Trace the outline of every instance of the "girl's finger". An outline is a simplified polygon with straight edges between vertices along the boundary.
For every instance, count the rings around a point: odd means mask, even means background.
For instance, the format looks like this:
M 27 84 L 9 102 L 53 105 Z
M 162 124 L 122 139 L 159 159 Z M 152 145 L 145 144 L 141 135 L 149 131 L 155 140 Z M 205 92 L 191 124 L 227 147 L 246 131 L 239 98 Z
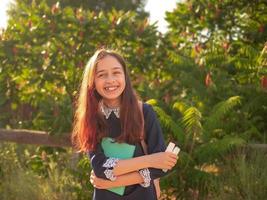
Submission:
M 172 166 L 175 162 L 173 161 L 169 161 L 167 164 L 168 166 Z
M 177 161 L 178 157 L 177 155 L 172 153 L 170 157 L 173 159 L 176 159 Z
M 173 163 L 169 163 L 168 168 L 168 169 L 172 169 L 174 166 L 174 164 Z
M 90 178 L 90 182 L 93 184 L 98 184 L 98 182 L 96 178 Z

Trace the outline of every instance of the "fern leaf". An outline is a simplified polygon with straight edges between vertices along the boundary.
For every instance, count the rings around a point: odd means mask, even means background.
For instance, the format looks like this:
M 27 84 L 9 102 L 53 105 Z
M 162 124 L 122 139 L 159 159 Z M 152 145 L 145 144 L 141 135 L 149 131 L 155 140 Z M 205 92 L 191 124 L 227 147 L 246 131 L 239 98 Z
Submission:
M 174 121 L 173 120 L 168 114 L 164 112 L 164 110 L 157 106 L 153 106 L 154 110 L 155 110 L 159 117 L 159 119 L 163 126 L 164 126 L 173 133 L 176 138 L 177 138 L 179 142 L 183 143 L 184 141 L 184 136 L 182 128 Z
M 181 102 L 175 102 L 173 105 L 173 109 L 176 110 L 177 110 L 181 113 L 184 113 L 187 108 L 188 110 L 188 107 L 185 103 Z
M 155 99 L 150 99 L 147 101 L 145 102 L 153 106 L 157 105 L 158 101 Z
M 221 118 L 231 111 L 232 111 L 234 107 L 241 104 L 241 97 L 239 96 L 235 96 L 231 97 L 225 101 L 222 101 L 215 105 L 211 112 L 210 116 L 207 119 L 205 125 L 204 123 L 204 128 L 206 131 L 210 131 L 214 129 L 214 128 L 218 128 L 223 123 L 219 120 L 221 120 Z
M 239 52 L 240 50 L 240 53 L 246 57 L 250 58 L 251 59 L 249 60 L 254 59 L 258 56 L 258 50 L 251 45 L 244 45 L 240 48 Z
M 172 51 L 168 51 L 168 58 L 175 64 L 176 64 L 177 67 L 190 66 L 194 66 L 194 62 L 191 58 L 181 55 L 178 54 Z
M 207 55 L 205 59 L 206 59 L 206 64 L 210 66 L 215 66 L 224 64 L 226 62 L 225 55 L 221 54 L 214 54 L 214 52 L 211 52 L 211 53 Z
M 202 127 L 201 122 L 202 116 L 200 112 L 197 108 L 193 107 L 189 107 L 184 113 L 184 115 L 182 121 L 185 127 L 187 133 L 193 133 L 191 134 L 201 135 L 202 133 Z

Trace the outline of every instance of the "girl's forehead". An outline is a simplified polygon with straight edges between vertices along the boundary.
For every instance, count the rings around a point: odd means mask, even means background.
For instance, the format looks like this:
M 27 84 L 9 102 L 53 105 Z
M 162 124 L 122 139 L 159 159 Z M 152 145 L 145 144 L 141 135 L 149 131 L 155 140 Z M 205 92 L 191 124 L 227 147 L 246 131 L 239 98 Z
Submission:
M 97 65 L 96 66 L 96 72 L 105 70 L 106 72 L 106 70 L 121 69 L 121 70 L 123 69 L 121 64 L 120 63 L 115 57 L 111 56 L 107 56 L 98 61 Z

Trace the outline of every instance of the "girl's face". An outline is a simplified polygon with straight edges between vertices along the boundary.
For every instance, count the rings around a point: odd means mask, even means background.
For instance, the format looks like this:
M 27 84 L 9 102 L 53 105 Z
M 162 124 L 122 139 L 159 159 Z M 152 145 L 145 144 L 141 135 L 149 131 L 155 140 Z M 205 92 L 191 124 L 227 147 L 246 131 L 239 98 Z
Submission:
M 95 86 L 98 93 L 102 96 L 104 103 L 108 106 L 112 107 L 116 107 L 120 105 L 120 97 L 125 88 L 126 83 L 125 82 L 125 76 L 122 65 L 119 62 L 115 57 L 111 56 L 108 55 L 99 61 L 96 68 L 95 81 Z

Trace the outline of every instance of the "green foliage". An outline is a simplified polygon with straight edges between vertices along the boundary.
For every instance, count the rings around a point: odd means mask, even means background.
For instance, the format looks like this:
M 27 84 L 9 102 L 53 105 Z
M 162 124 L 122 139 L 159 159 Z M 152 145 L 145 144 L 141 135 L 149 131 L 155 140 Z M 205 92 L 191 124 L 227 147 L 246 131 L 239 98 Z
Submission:
M 215 138 L 208 142 L 201 145 L 194 149 L 194 156 L 196 160 L 200 163 L 213 163 L 218 159 L 222 159 L 225 154 L 232 152 L 230 151 L 234 149 L 237 147 L 241 147 L 245 145 L 245 141 L 239 137 L 229 136 L 225 136 L 224 138 L 220 139 L 215 139 Z
M 101 11 L 109 11 L 113 9 L 114 8 L 117 10 L 121 10 L 128 11 L 130 10 L 139 12 L 143 13 L 144 11 L 144 1 L 142 0 L 131 1 L 123 0 L 110 0 L 106 1 L 88 0 L 77 0 L 73 1 L 69 0 L 60 1 L 54 0 L 47 0 L 45 1 L 50 7 L 55 6 L 53 7 L 57 6 L 58 2 L 60 3 L 60 7 L 64 8 L 66 7 L 70 7 L 78 9 L 81 8 L 88 10 Z M 28 0 L 17 0 L 15 4 L 19 4 L 22 2 L 27 5 L 34 3 L 36 4 L 40 4 L 43 0 L 34 0 L 36 1 Z
M 183 121 L 185 129 L 188 134 L 190 133 L 196 136 L 197 135 L 201 135 L 202 130 L 202 126 L 200 121 L 202 117 L 201 113 L 194 107 L 190 107 L 184 112 Z
M 72 112 L 73 106 L 79 85 L 83 68 L 89 58 L 98 47 L 105 46 L 119 49 L 122 53 L 129 63 L 130 71 L 135 78 L 136 73 L 151 70 L 151 64 L 149 61 L 153 60 L 154 54 L 153 50 L 157 44 L 153 41 L 157 41 L 156 28 L 152 25 L 148 25 L 147 18 L 142 17 L 137 13 L 130 11 L 118 11 L 113 9 L 108 12 L 101 11 L 97 13 L 93 11 L 80 9 L 74 9 L 68 6 L 62 8 L 59 6 L 50 8 L 44 0 L 39 3 L 25 4 L 25 2 L 19 2 L 14 9 L 20 11 L 12 13 L 7 29 L 2 33 L 1 40 L 0 62 L 1 64 L 0 71 L 6 68 L 5 72 L 0 74 L 1 111 L 10 110 L 10 112 L 1 117 L 1 127 L 9 126 L 15 128 L 32 128 L 57 133 L 69 132 L 71 130 Z M 62 124 L 67 124 L 63 128 Z
M 153 105 L 153 109 L 155 110 L 159 117 L 159 119 L 167 132 L 169 134 L 173 135 L 178 141 L 183 142 L 184 140 L 183 130 L 182 129 L 177 122 L 176 122 L 162 109 L 158 106 L 151 104 Z M 147 101 L 147 103 L 155 103 L 152 98 L 151 100 Z
M 34 200 L 38 199 L 43 200 L 51 200 L 64 199 L 68 200 L 79 199 L 81 200 L 88 199 L 92 196 L 92 187 L 88 179 L 83 178 L 85 177 L 90 177 L 90 168 L 88 160 L 86 157 L 81 158 L 80 162 L 77 162 L 79 155 L 75 155 L 77 158 L 73 160 L 68 159 L 74 155 L 69 152 L 65 152 L 54 150 L 50 152 L 44 148 L 40 148 L 34 149 L 33 147 L 17 145 L 6 143 L 0 143 L 1 150 L 0 153 L 1 157 L 0 166 L 0 177 L 1 181 L 0 186 L 0 198 L 4 200 L 10 200 L 25 199 Z
M 223 128 L 221 127 L 225 126 L 225 121 L 227 120 L 223 120 L 223 118 L 227 113 L 231 112 L 234 107 L 241 104 L 241 98 L 238 96 L 234 96 L 232 97 L 231 97 L 225 101 L 220 102 L 216 104 L 212 110 L 210 112 L 210 116 L 206 119 L 206 123 L 204 124 L 206 136 L 210 136 L 212 133 L 212 129 L 219 128 Z
M 177 102 L 184 102 L 190 105 L 197 105 L 199 101 L 203 105 L 200 109 L 205 113 L 215 112 L 209 108 L 213 108 L 217 103 L 234 96 L 238 96 L 243 101 L 237 112 L 229 114 L 235 122 L 235 127 L 227 125 L 229 121 L 223 120 L 217 120 L 218 116 L 211 115 L 209 119 L 203 119 L 203 130 L 206 135 L 212 134 L 209 129 L 219 128 L 215 131 L 221 135 L 234 132 L 236 134 L 247 133 L 241 136 L 247 140 L 248 138 L 262 142 L 266 142 L 266 123 L 260 120 L 266 117 L 266 83 L 264 82 L 266 78 L 266 38 L 267 33 L 266 28 L 267 16 L 265 12 L 267 6 L 261 1 L 254 2 L 242 1 L 237 2 L 227 1 L 201 1 L 189 0 L 178 3 L 176 9 L 172 12 L 167 13 L 167 20 L 170 25 L 170 29 L 165 38 L 164 45 L 168 44 L 166 51 L 168 52 L 167 56 L 172 63 L 167 65 L 164 75 L 167 74 L 169 78 L 174 80 L 174 87 L 170 87 L 167 92 L 172 95 L 168 103 Z M 169 82 L 162 80 L 161 85 L 167 85 Z M 214 123 L 210 122 L 206 123 L 206 120 L 213 121 Z M 211 127 L 207 127 L 208 123 Z M 216 112 L 219 116 L 219 111 Z
M 267 22 L 266 5 L 263 1 L 225 1 L 189 0 L 180 2 L 173 11 L 168 13 L 166 18 L 169 24 L 169 31 L 163 35 L 156 31 L 156 25 L 149 25 L 147 16 L 138 0 L 128 4 L 114 0 L 111 4 L 92 1 L 90 5 L 80 1 L 65 1 L 58 4 L 53 0 L 45 1 L 22 0 L 9 11 L 11 16 L 6 29 L 0 34 L 0 127 L 45 130 L 58 135 L 70 132 L 73 116 L 73 109 L 83 68 L 89 58 L 97 48 L 104 46 L 118 49 L 126 59 L 133 84 L 143 100 L 152 105 L 161 123 L 166 142 L 172 140 L 181 147 L 178 163 L 170 175 L 162 179 L 162 185 L 165 193 L 174 195 L 165 198 L 192 199 L 206 199 L 212 196 L 216 199 L 251 199 L 255 196 L 259 199 L 267 195 L 260 187 L 266 186 L 265 168 L 260 159 L 264 160 L 264 155 L 259 159 L 245 158 L 225 166 L 225 161 L 236 149 L 244 146 L 249 142 L 267 142 L 267 125 L 266 121 L 267 111 L 267 63 L 266 26 Z M 1 148 L 0 174 L 1 178 L 0 190 L 1 198 L 7 199 L 5 191 L 14 191 L 12 198 L 22 195 L 27 199 L 41 199 L 90 199 L 93 186 L 89 183 L 90 163 L 86 157 L 74 158 L 76 164 L 67 164 L 70 153 L 64 150 L 39 147 L 35 150 L 26 150 L 22 145 Z M 22 183 L 31 182 L 35 190 Z M 20 181 L 16 183 L 16 177 L 20 177 Z M 17 169 L 13 171 L 10 165 Z M 256 187 L 260 188 L 257 194 Z M 15 183 L 20 185 L 15 188 Z
M 232 200 L 237 199 L 254 199 L 265 200 L 267 193 L 266 189 L 267 185 L 267 181 L 266 158 L 266 154 L 260 151 L 250 150 L 250 152 L 242 152 L 237 154 L 233 159 L 229 160 L 224 167 L 221 178 L 220 176 L 218 180 L 214 180 L 217 189 L 212 198 L 217 200 L 226 199 Z
M 161 108 L 159 106 L 162 102 L 152 99 L 147 102 L 152 104 L 154 109 L 158 115 L 160 121 L 163 126 L 163 131 L 171 135 L 166 138 L 179 144 L 181 151 L 176 169 L 171 176 L 179 182 L 173 183 L 175 188 L 173 192 L 180 198 L 192 198 L 191 190 L 199 192 L 197 192 L 199 196 L 204 198 L 208 194 L 210 189 L 209 182 L 215 177 L 216 173 L 211 170 L 207 170 L 206 168 L 213 168 L 217 170 L 223 162 L 225 157 L 229 155 L 237 148 L 243 147 L 246 143 L 246 141 L 240 137 L 230 133 L 223 135 L 218 134 L 218 128 L 224 129 L 222 120 L 227 120 L 232 114 L 236 113 L 237 106 L 240 106 L 240 96 L 233 96 L 214 105 L 208 113 L 199 111 L 196 107 L 187 105 L 188 104 L 176 102 L 172 105 L 166 106 L 164 104 L 165 110 L 172 110 L 172 112 L 178 111 L 181 115 L 169 115 Z M 162 185 L 165 190 L 171 185 L 169 177 L 167 182 L 163 179 Z M 228 127 L 235 123 L 230 121 Z M 185 193 L 181 193 L 182 190 Z M 227 129 L 223 131 L 228 131 Z

